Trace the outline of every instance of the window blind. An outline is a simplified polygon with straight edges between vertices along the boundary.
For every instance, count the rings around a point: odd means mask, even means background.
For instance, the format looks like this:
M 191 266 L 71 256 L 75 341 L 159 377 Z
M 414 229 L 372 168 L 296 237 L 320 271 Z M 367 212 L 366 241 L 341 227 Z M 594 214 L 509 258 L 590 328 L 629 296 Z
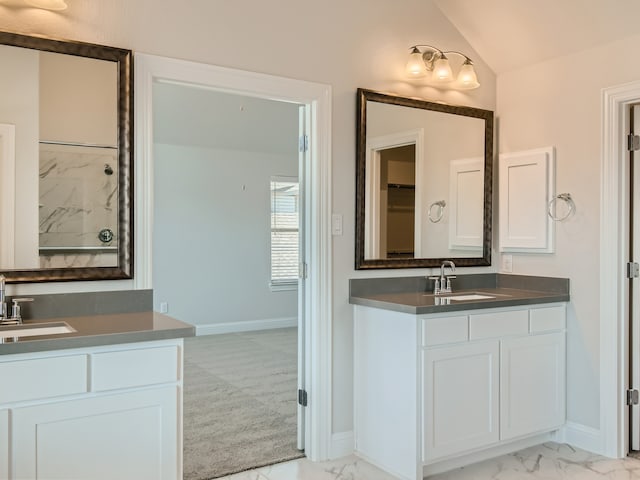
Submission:
M 271 183 L 271 285 L 275 286 L 279 285 L 296 284 L 298 279 L 299 257 L 299 185 L 296 177 L 273 177 Z

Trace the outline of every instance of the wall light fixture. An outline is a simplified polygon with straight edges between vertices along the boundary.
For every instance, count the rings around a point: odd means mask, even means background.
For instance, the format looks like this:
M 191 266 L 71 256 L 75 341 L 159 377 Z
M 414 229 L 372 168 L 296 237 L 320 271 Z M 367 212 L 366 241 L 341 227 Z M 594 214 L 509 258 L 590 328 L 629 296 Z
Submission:
M 67 5 L 65 0 L 24 0 L 25 3 L 31 6 L 43 9 L 59 11 L 67 9 Z
M 411 52 L 406 67 L 406 71 L 409 76 L 414 78 L 423 77 L 427 77 L 427 83 L 434 86 L 442 88 L 473 89 L 480 87 L 472 61 L 469 57 L 457 51 L 443 51 L 435 47 L 428 45 L 415 45 L 410 48 Z M 454 82 L 453 72 L 447 55 L 454 54 L 463 57 L 463 62 Z

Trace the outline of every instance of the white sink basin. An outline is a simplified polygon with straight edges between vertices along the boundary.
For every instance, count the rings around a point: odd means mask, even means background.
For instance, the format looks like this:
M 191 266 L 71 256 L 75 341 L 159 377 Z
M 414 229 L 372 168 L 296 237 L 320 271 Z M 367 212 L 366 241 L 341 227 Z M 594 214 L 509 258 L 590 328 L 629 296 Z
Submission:
M 495 296 L 483 294 L 463 294 L 459 295 L 452 295 L 442 297 L 447 298 L 453 301 L 463 301 L 476 300 L 489 299 L 496 298 Z
M 0 339 L 20 337 L 18 338 L 45 335 L 52 335 L 68 333 L 72 333 L 77 331 L 64 322 L 48 322 L 50 323 L 28 324 L 5 326 L 0 327 Z

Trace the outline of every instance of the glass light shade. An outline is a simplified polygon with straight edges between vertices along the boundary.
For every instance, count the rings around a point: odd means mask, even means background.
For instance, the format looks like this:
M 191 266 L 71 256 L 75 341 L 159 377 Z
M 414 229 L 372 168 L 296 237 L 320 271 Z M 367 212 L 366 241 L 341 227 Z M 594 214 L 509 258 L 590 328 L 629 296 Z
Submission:
M 65 0 L 24 0 L 27 4 L 38 8 L 50 10 L 54 10 L 59 11 L 67 9 L 67 5 Z
M 461 89 L 474 89 L 479 87 L 480 85 L 477 79 L 477 75 L 473 66 L 470 62 L 465 62 L 462 66 L 458 75 L 457 80 L 457 87 Z
M 413 77 L 422 77 L 426 75 L 427 71 L 425 63 L 423 59 L 422 53 L 415 48 L 410 55 L 406 65 L 406 72 L 408 76 Z
M 435 61 L 433 69 L 433 79 L 438 82 L 443 82 L 441 83 L 450 82 L 453 78 L 453 74 L 448 60 L 444 55 L 442 57 Z

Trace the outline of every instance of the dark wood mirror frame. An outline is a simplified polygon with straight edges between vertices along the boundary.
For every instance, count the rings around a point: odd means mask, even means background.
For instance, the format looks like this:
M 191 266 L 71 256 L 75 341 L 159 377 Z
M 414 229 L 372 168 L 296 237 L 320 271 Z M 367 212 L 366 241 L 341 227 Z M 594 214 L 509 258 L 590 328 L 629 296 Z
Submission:
M 444 260 L 452 260 L 448 258 L 413 258 L 391 259 L 365 259 L 365 205 L 366 165 L 367 101 L 382 103 L 483 119 L 485 123 L 484 134 L 484 197 L 483 220 L 483 248 L 481 257 L 453 258 L 457 266 L 491 266 L 492 227 L 493 137 L 494 115 L 492 111 L 463 106 L 455 106 L 386 94 L 364 89 L 357 89 L 356 172 L 356 217 L 355 270 L 372 269 L 419 268 L 439 267 Z
M 133 70 L 131 50 L 73 41 L 67 41 L 36 37 L 0 31 L 0 44 L 43 51 L 117 62 L 118 92 L 117 125 L 118 137 L 118 261 L 115 267 L 82 267 L 20 270 L 1 270 L 0 273 L 6 277 L 6 281 L 11 283 L 32 282 L 77 281 L 124 279 L 133 278 L 133 230 L 132 226 L 133 212 Z

